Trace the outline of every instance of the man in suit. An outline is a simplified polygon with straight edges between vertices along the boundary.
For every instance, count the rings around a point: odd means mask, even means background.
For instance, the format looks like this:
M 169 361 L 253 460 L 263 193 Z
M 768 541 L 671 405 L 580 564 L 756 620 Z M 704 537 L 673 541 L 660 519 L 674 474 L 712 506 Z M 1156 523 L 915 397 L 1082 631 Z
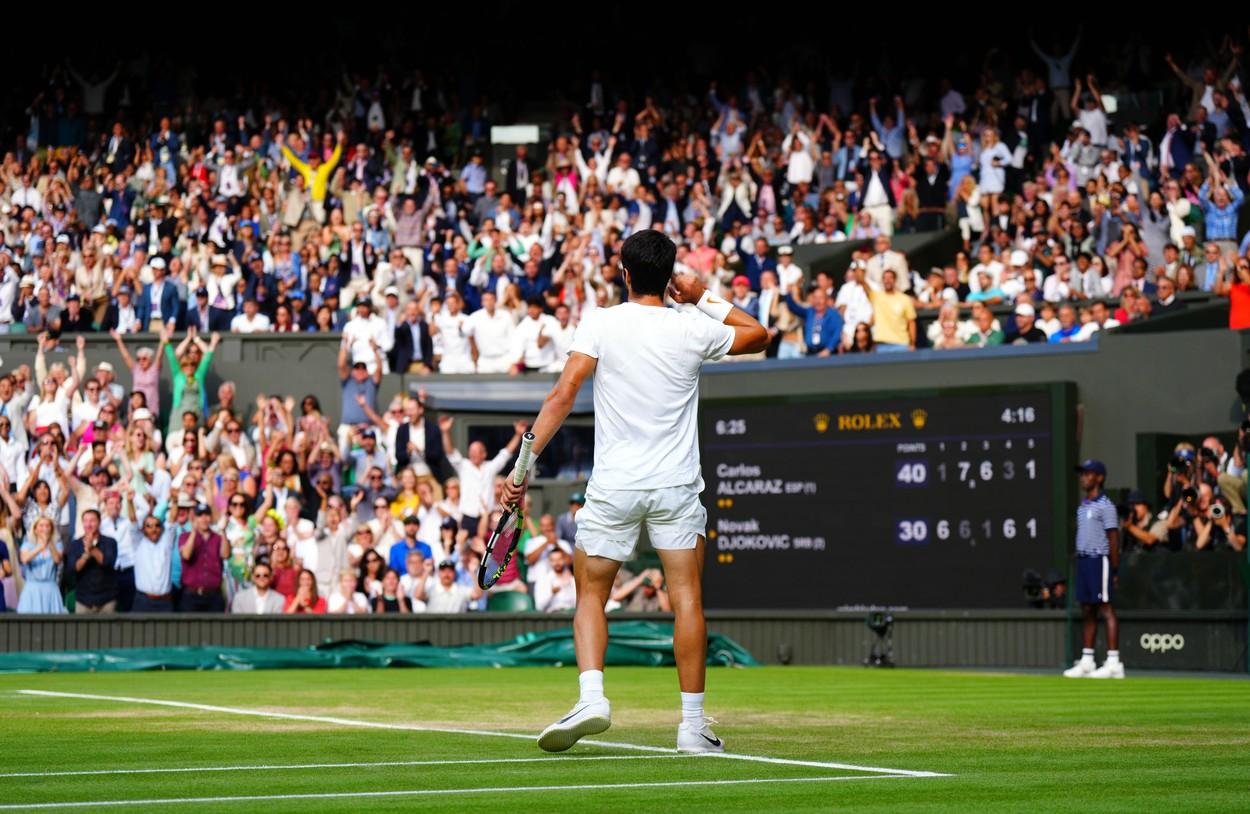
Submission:
M 112 133 L 105 146 L 105 155 L 104 162 L 112 173 L 119 174 L 132 163 L 135 155 L 135 147 L 133 141 L 125 136 L 124 129 L 120 122 L 115 122 L 112 128 Z
M 132 293 L 128 285 L 124 285 L 119 288 L 115 300 L 107 307 L 104 319 L 100 327 L 101 332 L 116 330 L 121 333 L 134 333 L 140 331 L 140 322 L 137 308 L 132 304 Z
M 238 592 L 233 598 L 230 609 L 232 614 L 280 615 L 284 612 L 285 598 L 271 587 L 272 579 L 272 568 L 266 561 L 254 565 L 251 577 L 253 585 Z
M 341 292 L 350 288 L 358 298 L 366 297 L 372 286 L 372 281 L 377 262 L 375 250 L 364 238 L 364 224 L 358 221 L 352 225 L 351 237 L 344 244 L 339 259 L 338 287 Z
M 857 191 L 861 208 L 870 214 L 874 222 L 883 234 L 888 235 L 893 233 L 894 210 L 897 204 L 891 187 L 892 165 L 890 158 L 884 151 L 873 148 L 869 150 L 867 160 L 861 162 L 859 169 L 863 179 L 863 188 Z
M 166 261 L 159 257 L 154 257 L 149 264 L 153 281 L 142 288 L 137 305 L 142 331 L 156 330 L 150 326 L 154 317 L 158 326 L 173 321 L 176 326 L 181 322 L 181 303 L 176 286 L 166 278 Z
M 743 274 L 747 277 L 751 291 L 758 291 L 760 287 L 760 280 L 762 272 L 766 270 L 775 271 L 777 262 L 768 254 L 768 241 L 761 237 L 754 240 L 754 252 L 744 257 Z
M 202 332 L 207 332 L 209 328 L 209 317 L 208 292 L 206 288 L 200 287 L 194 293 L 194 302 L 188 304 L 185 322 L 187 328 L 193 327 Z
M 147 216 L 134 222 L 136 234 L 145 237 L 150 251 L 157 252 L 163 237 L 175 238 L 176 220 L 168 216 L 169 200 L 166 196 L 161 196 L 147 207 Z
M 533 169 L 532 163 L 528 158 L 528 150 L 527 145 L 517 145 L 515 157 L 508 162 L 505 173 L 505 189 L 512 199 L 524 201 L 526 188 L 530 181 L 530 176 Z
M 410 396 L 406 396 L 403 405 L 405 420 L 397 429 L 395 437 L 395 450 L 396 462 L 399 469 L 405 468 L 416 461 L 424 461 L 436 476 L 440 475 L 446 455 L 442 441 L 441 432 L 435 422 L 426 419 L 423 399 Z
M 404 307 L 403 319 L 394 326 L 394 339 L 390 362 L 391 371 L 402 374 L 411 372 L 428 373 L 432 366 L 433 346 L 428 327 L 422 315 L 419 303 L 415 300 L 409 300 Z
M 919 219 L 919 231 L 938 231 L 945 227 L 945 213 L 948 197 L 950 171 L 946 165 L 933 156 L 926 156 L 922 165 L 918 165 L 913 171 L 920 212 Z

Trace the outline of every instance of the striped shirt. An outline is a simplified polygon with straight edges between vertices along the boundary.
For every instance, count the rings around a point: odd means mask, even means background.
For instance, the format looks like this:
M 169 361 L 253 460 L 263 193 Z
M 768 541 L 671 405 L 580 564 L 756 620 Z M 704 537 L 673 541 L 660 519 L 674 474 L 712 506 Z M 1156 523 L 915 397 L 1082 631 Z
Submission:
M 1101 494 L 1096 498 L 1083 500 L 1078 508 L 1077 519 L 1076 549 L 1078 556 L 1094 557 L 1110 555 L 1110 547 L 1107 532 L 1118 528 L 1119 522 L 1116 507 L 1105 494 Z

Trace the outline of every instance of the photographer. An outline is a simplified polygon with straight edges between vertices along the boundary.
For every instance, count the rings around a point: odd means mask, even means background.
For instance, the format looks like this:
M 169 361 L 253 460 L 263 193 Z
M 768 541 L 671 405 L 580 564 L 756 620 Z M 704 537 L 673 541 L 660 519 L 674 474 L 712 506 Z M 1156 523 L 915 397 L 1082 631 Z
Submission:
M 1197 486 L 1186 487 L 1178 493 L 1178 498 L 1169 512 L 1167 524 L 1168 534 L 1167 549 L 1174 551 L 1190 551 L 1199 549 L 1199 539 L 1204 534 L 1209 535 L 1211 522 L 1210 509 L 1214 499 L 1211 487 L 1204 483 Z
M 1125 503 L 1127 514 L 1120 519 L 1124 533 L 1123 538 L 1125 550 L 1138 547 L 1149 550 L 1154 550 L 1157 544 L 1166 542 L 1168 535 L 1167 521 L 1156 519 L 1143 495 L 1135 490 L 1130 492 Z
M 1195 483 L 1195 452 L 1193 446 L 1187 442 L 1178 444 L 1169 460 L 1168 467 L 1169 474 L 1163 485 L 1163 492 L 1166 508 L 1171 509 L 1179 499 L 1179 495 L 1186 489 L 1194 487 Z
M 1212 500 L 1205 514 L 1195 517 L 1194 524 L 1196 535 L 1194 546 L 1196 550 L 1221 551 L 1229 550 L 1238 552 L 1246 550 L 1246 522 L 1245 515 L 1234 516 L 1225 498 L 1217 497 Z

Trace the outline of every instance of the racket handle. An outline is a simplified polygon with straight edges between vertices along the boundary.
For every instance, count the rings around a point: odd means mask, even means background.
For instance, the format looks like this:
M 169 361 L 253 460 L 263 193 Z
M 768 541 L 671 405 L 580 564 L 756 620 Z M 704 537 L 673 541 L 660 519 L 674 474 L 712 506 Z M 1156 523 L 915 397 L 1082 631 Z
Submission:
M 533 458 L 532 453 L 532 448 L 536 438 L 532 432 L 526 432 L 523 436 L 519 451 L 517 460 L 514 471 L 514 485 L 519 486 L 524 482 Z

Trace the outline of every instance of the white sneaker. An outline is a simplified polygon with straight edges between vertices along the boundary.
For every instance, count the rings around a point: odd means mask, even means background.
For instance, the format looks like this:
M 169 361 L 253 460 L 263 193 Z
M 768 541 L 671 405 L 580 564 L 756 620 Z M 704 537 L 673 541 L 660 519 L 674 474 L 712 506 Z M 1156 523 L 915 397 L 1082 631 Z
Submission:
M 569 714 L 546 728 L 539 736 L 538 743 L 541 749 L 550 752 L 560 752 L 568 749 L 583 737 L 600 733 L 608 729 L 611 722 L 609 701 L 605 698 L 597 701 L 577 704 Z
M 1070 678 L 1080 678 L 1091 677 L 1096 670 L 1096 664 L 1092 658 L 1082 658 L 1074 662 L 1074 666 L 1064 671 L 1062 676 Z
M 677 750 L 686 753 L 724 752 L 724 744 L 711 729 L 709 725 L 717 722 L 711 718 L 705 718 L 700 724 L 689 724 L 684 721 L 679 725 L 677 740 Z
M 1125 678 L 1125 670 L 1121 661 L 1107 661 L 1091 673 L 1089 677 L 1097 679 L 1121 679 Z

